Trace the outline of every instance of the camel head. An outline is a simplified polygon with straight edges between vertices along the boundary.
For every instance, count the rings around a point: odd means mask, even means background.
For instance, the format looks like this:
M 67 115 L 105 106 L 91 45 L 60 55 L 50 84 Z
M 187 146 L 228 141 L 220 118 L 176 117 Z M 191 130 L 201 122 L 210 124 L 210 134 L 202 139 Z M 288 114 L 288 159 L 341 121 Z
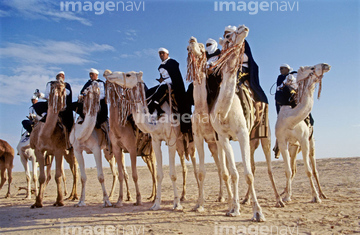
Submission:
M 66 94 L 65 83 L 61 80 L 57 81 L 55 81 L 51 83 L 51 88 L 50 90 L 48 104 L 50 106 L 48 107 L 52 109 L 54 113 L 58 113 L 60 111 L 65 108 L 66 102 Z
M 318 100 L 320 97 L 322 82 L 323 74 L 331 70 L 331 66 L 325 63 L 321 63 L 314 66 L 303 66 L 298 69 L 297 74 L 298 92 L 297 96 L 298 102 L 301 102 L 301 98 L 305 92 L 307 90 L 311 89 L 315 89 L 315 84 L 319 83 Z
M 83 110 L 84 114 L 88 113 L 90 110 L 90 115 L 92 115 L 92 116 L 97 114 L 100 108 L 100 90 L 99 86 L 97 82 L 92 82 L 92 83 L 88 88 L 87 87 L 83 93 L 83 105 L 84 103 Z
M 196 57 L 200 57 L 206 54 L 204 44 L 200 43 L 198 43 L 196 38 L 195 37 L 191 37 L 189 41 L 189 44 L 187 48 L 189 54 L 191 54 Z
M 196 38 L 195 37 L 191 37 L 189 41 L 189 44 L 187 48 L 188 52 L 187 65 L 187 78 L 186 80 L 190 82 L 196 80 L 200 83 L 201 83 L 201 79 L 199 75 L 200 72 L 205 72 L 206 68 L 206 53 L 205 49 L 204 44 L 200 43 L 198 43 Z
M 143 76 L 143 72 L 142 71 L 138 72 L 131 71 L 129 72 L 112 72 L 109 70 L 105 70 L 104 74 L 103 75 L 106 79 L 108 82 L 116 84 L 124 88 L 134 88 L 139 82 L 143 83 L 142 76 Z
M 249 32 L 249 28 L 244 25 L 239 25 L 241 26 L 238 26 L 236 31 L 228 33 L 225 36 L 224 34 L 224 39 L 220 38 L 219 43 L 222 47 L 226 49 L 243 43 Z

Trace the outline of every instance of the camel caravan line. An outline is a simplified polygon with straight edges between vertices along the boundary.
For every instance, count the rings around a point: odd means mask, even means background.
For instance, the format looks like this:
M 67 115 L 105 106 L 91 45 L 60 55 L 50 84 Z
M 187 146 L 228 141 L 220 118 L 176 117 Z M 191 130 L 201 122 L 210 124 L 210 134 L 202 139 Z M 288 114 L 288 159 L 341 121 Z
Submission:
M 219 42 L 223 47 L 220 57 L 213 65 L 207 67 L 207 58 L 204 44 L 198 43 L 196 37 L 190 37 L 187 49 L 187 81 L 192 82 L 194 109 L 191 120 L 194 141 L 190 141 L 180 130 L 180 121 L 176 113 L 177 109 L 170 86 L 165 102 L 160 105 L 164 113 L 160 115 L 149 113 L 142 72 L 113 72 L 106 69 L 103 75 L 106 79 L 105 91 L 110 114 L 107 136 L 101 129 L 95 128 L 97 115 L 100 108 L 100 90 L 97 82 L 93 82 L 84 92 L 83 100 L 85 120 L 76 121 L 69 136 L 72 149 L 67 147 L 65 139 L 65 127 L 59 124 L 59 111 L 64 109 L 66 96 L 65 85 L 62 81 L 52 82 L 49 98 L 46 122 L 37 122 L 29 138 L 22 134 L 17 150 L 26 173 L 26 198 L 31 199 L 31 178 L 33 179 L 36 198 L 31 208 L 42 208 L 45 188 L 51 178 L 50 171 L 52 162 L 55 158 L 55 179 L 57 186 L 57 196 L 54 206 L 64 206 L 64 194 L 61 183 L 63 179 L 66 194 L 63 158 L 69 163 L 73 178 L 73 187 L 68 199 L 79 200 L 75 207 L 86 207 L 85 198 L 87 177 L 85 171 L 85 160 L 82 152 L 94 155 L 98 179 L 102 187 L 104 207 L 122 207 L 124 199 L 123 183 L 125 179 L 127 191 L 126 200 L 131 200 L 128 184 L 128 175 L 125 165 L 124 153 L 130 153 L 132 176 L 136 191 L 135 205 L 143 205 L 138 181 L 142 179 L 137 172 L 137 157 L 141 156 L 151 173 L 153 184 L 151 195 L 146 199 L 154 202 L 149 210 L 161 210 L 162 182 L 164 177 L 163 164 L 162 141 L 167 145 L 170 175 L 174 195 L 173 210 L 184 210 L 180 202 L 186 200 L 186 186 L 187 170 L 185 159 L 192 161 L 195 177 L 198 187 L 198 200 L 193 210 L 200 213 L 205 211 L 205 185 L 206 175 L 204 141 L 206 142 L 217 167 L 219 180 L 218 202 L 225 202 L 223 186 L 226 185 L 228 210 L 226 216 L 240 216 L 239 189 L 239 175 L 235 164 L 236 160 L 230 141 L 238 141 L 242 160 L 247 191 L 242 204 L 252 203 L 253 215 L 251 220 L 259 222 L 266 221 L 254 187 L 255 168 L 254 151 L 261 145 L 266 158 L 269 178 L 275 195 L 276 207 L 284 207 L 292 198 L 292 184 L 296 171 L 296 155 L 302 151 L 306 174 L 310 178 L 311 202 L 320 203 L 322 198 L 326 198 L 320 185 L 315 156 L 314 133 L 311 125 L 304 121 L 308 117 L 313 106 L 316 85 L 320 84 L 318 97 L 320 94 L 323 75 L 330 70 L 330 66 L 324 63 L 299 68 L 297 78 L 298 87 L 297 96 L 297 104 L 294 108 L 282 105 L 275 126 L 275 134 L 279 150 L 284 159 L 286 182 L 286 186 L 282 195 L 278 192 L 274 178 L 271 163 L 271 141 L 267 107 L 257 107 L 248 81 L 242 82 L 238 71 L 242 69 L 247 37 L 250 30 L 243 24 L 229 34 Z M 6 141 L 0 140 L 0 167 L 1 175 L 0 190 L 5 183 L 7 170 L 8 190 L 6 197 L 10 197 L 14 151 Z M 110 194 L 106 192 L 102 162 L 102 154 L 109 163 L 114 177 Z M 182 164 L 183 188 L 180 196 L 177 188 L 177 176 L 175 168 L 176 151 Z M 208 91 L 209 76 L 212 72 L 222 78 L 215 97 Z M 120 183 L 119 196 L 116 203 L 111 202 L 118 179 Z M 80 200 L 77 195 L 78 167 L 80 168 L 81 189 Z M 32 177 L 29 168 L 28 161 L 32 162 Z M 196 162 L 195 148 L 199 158 L 199 166 Z M 264 135 L 257 134 L 261 128 Z M 41 171 L 38 177 L 37 168 Z M 313 176 L 317 185 L 316 189 Z

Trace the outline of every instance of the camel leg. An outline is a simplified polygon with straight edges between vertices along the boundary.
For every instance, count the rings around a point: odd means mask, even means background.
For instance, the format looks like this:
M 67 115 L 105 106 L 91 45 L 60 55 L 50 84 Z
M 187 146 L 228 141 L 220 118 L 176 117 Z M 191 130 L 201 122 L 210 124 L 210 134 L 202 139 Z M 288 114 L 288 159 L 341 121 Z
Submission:
M 296 163 L 296 159 L 298 152 L 298 151 L 300 147 L 298 144 L 289 144 L 289 148 L 290 162 L 292 174 L 291 178 L 292 182 L 294 178 L 295 177 L 297 169 Z
M 123 189 L 124 175 L 124 171 L 125 167 L 123 166 L 124 162 L 124 154 L 121 148 L 120 149 L 117 145 L 113 144 L 112 147 L 116 162 L 117 162 L 118 168 L 118 178 L 120 186 L 119 189 L 119 194 L 117 203 L 113 206 L 118 208 L 123 206 Z
M 35 149 L 35 153 L 37 161 L 39 164 L 39 191 L 37 195 L 36 194 L 36 199 L 35 203 L 30 207 L 32 208 L 39 208 L 43 207 L 42 202 L 44 192 L 45 188 L 46 175 L 45 174 L 45 154 L 40 151 L 36 150 Z
M 232 198 L 231 199 L 231 204 L 229 212 L 225 215 L 232 216 L 236 216 L 240 215 L 240 206 L 239 202 L 238 185 L 239 176 L 236 168 L 235 161 L 231 145 L 228 138 L 225 138 L 221 136 L 219 136 L 219 140 L 222 144 L 223 149 L 225 153 L 226 158 L 228 162 L 228 169 L 230 174 L 231 180 L 234 190 L 234 194 Z
M 131 194 L 129 188 L 128 182 L 129 178 L 129 176 L 126 169 L 125 158 L 124 154 L 121 160 L 122 162 L 122 163 L 124 178 L 125 183 L 127 190 L 127 197 L 126 201 L 131 201 L 132 199 Z
M 32 165 L 33 177 L 32 177 L 34 182 L 35 188 L 35 195 L 39 194 L 38 193 L 38 171 L 37 173 L 38 169 L 38 164 L 35 157 L 32 157 L 31 162 L 32 160 Z M 31 196 L 31 187 L 29 193 Z
M 130 152 L 130 156 L 132 172 L 132 177 L 135 185 L 136 193 L 136 203 L 133 204 L 135 205 L 142 205 L 140 189 L 139 190 L 138 180 L 137 165 L 136 167 L 137 161 L 137 155 L 136 148 L 133 148 L 133 151 Z
M 301 143 L 301 147 L 303 158 L 304 163 L 305 171 L 309 179 L 312 193 L 312 198 L 311 202 L 320 203 L 321 203 L 321 200 L 317 191 L 315 187 L 314 183 L 312 179 L 312 174 L 310 165 L 309 160 L 309 142 L 307 138 Z
M 11 195 L 10 191 L 11 191 L 12 175 L 12 167 L 10 164 L 8 168 L 7 166 L 8 180 L 8 191 L 5 197 L 5 198 L 9 198 Z
M 266 158 L 267 165 L 269 178 L 271 182 L 274 192 L 276 200 L 276 207 L 284 207 L 285 205 L 281 198 L 281 197 L 277 190 L 273 174 L 272 170 L 271 159 L 271 141 L 270 136 L 267 138 L 263 138 L 261 139 L 261 143 L 264 154 Z
M 73 200 L 73 201 L 78 199 L 77 190 L 78 172 L 78 164 L 74 155 L 74 152 L 73 147 L 70 151 L 70 153 L 64 156 L 65 159 L 68 163 L 73 176 L 73 183 L 72 190 L 69 196 L 66 200 Z
M 245 180 L 250 188 L 251 190 L 250 192 L 252 197 L 253 215 L 252 220 L 258 222 L 266 221 L 265 220 L 265 218 L 263 214 L 262 215 L 262 210 L 257 200 L 257 198 L 254 185 L 254 177 L 252 173 L 252 170 L 250 156 L 250 146 L 249 135 L 247 129 L 248 128 L 241 128 L 241 129 L 237 135 L 240 145 L 242 160 L 244 168 Z M 235 199 L 237 199 L 236 203 L 238 203 L 238 198 Z M 231 163 L 234 165 L 235 167 L 235 163 Z
M 61 169 L 62 167 L 62 173 L 61 171 L 62 175 L 62 178 L 61 176 L 64 186 L 64 196 L 66 196 L 68 192 L 67 191 L 66 181 L 66 177 L 64 169 L 64 164 L 63 166 L 64 162 L 65 161 L 62 161 L 62 165 Z
M 185 200 L 185 180 L 183 183 L 183 191 L 182 196 L 180 200 L 179 198 L 179 197 L 176 185 L 177 175 L 176 177 L 175 160 L 176 150 L 176 146 L 170 146 L 168 147 L 169 151 L 169 167 L 170 173 L 169 171 L 170 179 L 171 179 L 174 193 L 174 199 L 173 210 L 182 210 L 183 208 L 181 204 L 180 205 L 180 201 L 182 199 Z M 187 169 L 186 167 L 184 158 L 181 158 L 182 162 L 183 168 L 183 175 L 184 181 L 186 178 Z M 186 172 L 184 177 L 184 171 Z
M 278 139 L 278 145 L 282 156 L 284 161 L 285 167 L 286 182 L 286 186 L 284 190 L 284 195 L 283 200 L 284 202 L 288 202 L 291 201 L 291 183 L 292 173 L 290 160 L 290 156 L 288 146 L 286 142 Z
M 220 163 L 218 150 L 217 145 L 214 141 L 213 143 L 208 143 L 208 147 L 213 157 L 218 170 L 219 182 L 219 192 L 218 197 L 216 201 L 219 202 L 224 202 L 225 200 L 225 198 L 223 196 L 223 186 L 224 182 L 223 182 L 222 178 L 221 167 Z M 226 183 L 227 184 L 229 184 L 228 180 Z M 227 188 L 229 187 L 231 186 L 227 186 Z
M 111 158 L 112 159 L 108 160 L 113 177 L 112 185 L 109 197 L 111 200 L 113 197 L 116 186 L 116 184 L 118 180 L 118 173 L 116 169 L 116 164 L 115 157 L 111 157 Z
M 61 155 L 56 155 L 54 156 L 55 158 L 56 168 L 55 179 L 57 186 L 57 197 L 56 202 L 52 205 L 55 206 L 64 206 L 63 201 L 63 197 L 61 183 L 61 177 L 64 181 L 64 177 L 63 160 L 63 156 Z
M 159 140 L 155 140 L 153 137 L 152 139 L 152 145 L 155 153 L 156 159 L 157 180 L 157 189 L 155 201 L 153 205 L 150 209 L 151 210 L 159 210 L 161 207 L 161 186 L 163 178 L 162 159 L 161 145 L 161 141 Z
M 204 204 L 205 200 L 204 195 L 204 182 L 206 174 L 205 164 L 204 160 L 205 158 L 204 147 L 204 143 L 203 137 L 198 135 L 195 127 L 194 132 L 194 140 L 197 151 L 199 158 L 199 167 L 198 176 L 196 177 L 198 181 L 198 191 L 199 189 L 198 201 L 194 209 L 195 210 L 199 212 L 203 212 L 204 210 Z
M 1 164 L 0 173 L 1 180 L 0 185 L 0 190 L 1 190 L 5 183 L 7 178 L 6 177 L 6 168 L 4 163 L 2 166 Z
M 85 164 L 84 159 L 82 153 L 82 151 L 79 151 L 74 148 L 74 154 L 78 163 L 80 169 L 81 177 L 81 195 L 78 203 L 73 206 L 77 207 L 81 207 L 86 206 L 85 201 L 85 189 L 87 178 L 85 170 Z
M 186 154 L 182 153 L 184 154 L 180 154 L 180 160 L 182 167 L 183 183 L 183 189 L 182 194 L 180 199 L 181 201 L 185 201 L 186 199 L 186 182 L 187 174 L 188 170 L 185 162 L 185 157 L 184 155 Z
M 31 176 L 28 162 L 23 153 L 20 153 L 20 157 L 21 163 L 22 163 L 25 170 L 27 185 L 27 190 L 25 199 L 31 199 Z
M 254 139 L 250 141 L 250 156 L 251 166 L 252 174 L 255 175 L 255 170 L 256 168 L 254 159 L 254 155 L 255 151 L 258 147 L 260 143 L 259 139 Z M 246 195 L 241 203 L 241 204 L 245 204 L 250 205 L 250 199 L 249 201 L 250 192 L 251 190 L 249 185 Z
M 152 150 L 151 155 L 147 156 L 142 156 L 143 161 L 146 163 L 151 175 L 153 183 L 151 196 L 148 198 L 147 199 L 151 201 L 154 201 L 156 196 L 156 183 L 157 185 L 156 178 L 156 170 L 155 156 L 153 151 Z
M 309 155 L 312 167 L 313 174 L 318 186 L 319 192 L 320 199 L 321 198 L 326 199 L 327 197 L 323 192 L 321 187 L 320 184 L 319 175 L 316 166 L 315 148 L 315 141 L 313 135 L 310 140 L 310 151 Z
M 44 191 L 46 187 L 47 186 L 51 179 L 51 169 L 52 163 L 54 159 L 54 157 L 50 155 L 47 155 L 46 154 L 45 159 L 46 158 L 46 156 L 48 156 L 50 159 L 50 164 L 47 164 L 46 167 L 46 182 L 44 186 Z M 44 158 L 44 162 L 45 160 Z
M 98 179 L 101 185 L 103 193 L 103 197 L 104 207 L 108 207 L 112 206 L 112 205 L 109 200 L 109 197 L 106 191 L 104 180 L 104 176 L 102 166 L 102 159 L 101 150 L 99 146 L 95 146 L 95 147 L 93 150 L 93 152 L 96 164 L 97 169 Z
M 216 143 L 217 147 L 219 160 L 219 164 L 221 169 L 222 178 L 224 181 L 227 188 L 228 196 L 228 200 L 229 210 L 233 209 L 232 208 L 232 201 L 233 195 L 230 183 L 230 180 L 228 168 L 228 162 L 226 159 L 226 158 L 223 146 L 220 141 L 217 141 Z M 219 140 L 222 139 L 219 135 Z

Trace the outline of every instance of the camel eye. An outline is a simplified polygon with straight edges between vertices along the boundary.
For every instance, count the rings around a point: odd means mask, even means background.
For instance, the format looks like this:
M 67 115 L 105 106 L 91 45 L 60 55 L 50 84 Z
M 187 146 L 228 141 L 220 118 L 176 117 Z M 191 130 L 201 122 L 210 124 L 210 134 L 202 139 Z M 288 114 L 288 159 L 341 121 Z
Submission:
M 130 74 L 126 74 L 126 77 L 131 77 L 131 75 Z
M 311 70 L 314 70 L 316 68 L 312 67 Z

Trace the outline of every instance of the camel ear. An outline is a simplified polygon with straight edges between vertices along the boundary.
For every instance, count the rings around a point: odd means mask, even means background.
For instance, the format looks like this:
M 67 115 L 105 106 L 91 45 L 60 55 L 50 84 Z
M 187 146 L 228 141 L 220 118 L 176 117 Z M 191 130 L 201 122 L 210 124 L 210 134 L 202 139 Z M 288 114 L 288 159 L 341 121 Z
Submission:
M 223 38 L 219 38 L 219 45 L 224 46 L 223 43 L 224 45 L 224 39 Z
M 108 69 L 104 71 L 103 76 L 104 77 L 105 77 L 111 74 L 112 73 L 110 69 L 109 71 Z
M 143 74 L 143 73 L 141 70 L 138 74 L 137 72 L 137 77 L 138 81 L 142 80 Z
M 302 65 L 299 69 L 299 71 L 303 71 L 304 69 L 304 67 Z

